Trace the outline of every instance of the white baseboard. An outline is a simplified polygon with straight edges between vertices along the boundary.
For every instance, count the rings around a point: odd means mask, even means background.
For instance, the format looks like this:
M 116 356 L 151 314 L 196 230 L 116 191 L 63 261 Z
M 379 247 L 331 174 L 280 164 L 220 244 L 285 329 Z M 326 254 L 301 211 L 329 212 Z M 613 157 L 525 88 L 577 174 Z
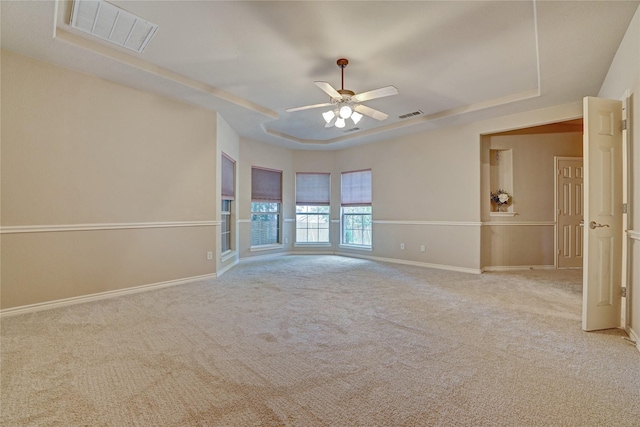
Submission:
M 296 251 L 292 252 L 281 252 L 270 254 L 240 258 L 241 263 L 274 257 L 295 255 L 293 256 L 318 255 L 331 255 L 358 258 L 367 259 L 376 261 L 430 268 L 476 274 L 482 273 L 481 269 L 476 269 L 470 268 L 428 263 L 406 260 L 390 258 L 378 257 L 351 252 L 327 251 Z
M 481 270 L 484 272 L 500 272 L 510 271 L 533 270 L 547 270 L 556 269 L 555 265 L 525 265 L 521 266 L 486 266 Z
M 462 272 L 464 273 L 479 274 L 483 272 L 479 269 L 475 269 L 471 268 L 437 264 L 406 260 L 363 255 L 355 253 L 336 252 L 335 255 L 367 259 L 376 261 L 392 263 L 415 266 L 429 268 L 451 271 Z
M 636 343 L 636 347 L 639 352 L 640 350 L 640 334 L 636 333 L 633 328 L 629 328 L 628 332 L 631 339 Z
M 233 262 L 230 263 L 221 269 L 217 272 L 217 277 L 219 277 L 235 266 L 239 263 L 239 258 L 236 257 Z
M 211 279 L 217 277 L 216 273 L 204 275 L 144 285 L 128 288 L 68 298 L 46 302 L 22 306 L 0 310 L 0 317 L 30 313 L 84 303 L 138 293 L 172 286 L 181 285 L 197 281 Z

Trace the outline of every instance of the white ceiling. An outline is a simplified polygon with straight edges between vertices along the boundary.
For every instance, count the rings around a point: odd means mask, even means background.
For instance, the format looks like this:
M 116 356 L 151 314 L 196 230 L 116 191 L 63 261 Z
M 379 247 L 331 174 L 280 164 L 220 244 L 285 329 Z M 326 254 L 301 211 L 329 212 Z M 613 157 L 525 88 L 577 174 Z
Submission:
M 639 1 L 330 1 L 114 1 L 110 2 L 159 26 L 147 48 L 140 54 L 115 46 L 70 28 L 71 1 L 5 1 L 0 2 L 2 47 L 36 58 L 218 111 L 240 136 L 292 148 L 309 149 L 337 149 L 446 126 L 579 100 L 584 96 L 597 94 L 618 46 L 638 5 Z M 357 126 L 359 130 L 324 128 L 323 108 L 287 113 L 286 108 L 328 102 L 328 96 L 314 85 L 313 81 L 326 81 L 339 90 L 342 80 L 336 60 L 342 57 L 350 59 L 345 72 L 345 87 L 358 93 L 390 85 L 397 87 L 400 94 L 364 103 L 390 115 L 382 123 L 366 116 Z M 420 110 L 424 114 L 401 121 L 398 116 Z

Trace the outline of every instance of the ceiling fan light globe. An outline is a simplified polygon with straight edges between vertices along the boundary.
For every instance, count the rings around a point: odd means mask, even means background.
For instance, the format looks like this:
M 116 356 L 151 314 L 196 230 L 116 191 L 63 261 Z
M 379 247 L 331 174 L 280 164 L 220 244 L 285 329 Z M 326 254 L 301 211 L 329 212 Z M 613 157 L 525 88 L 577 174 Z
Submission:
M 345 120 L 343 118 L 339 117 L 336 121 L 335 123 L 335 127 L 340 128 L 344 128 L 345 126 Z
M 342 119 L 346 119 L 350 117 L 351 116 L 353 111 L 352 111 L 351 107 L 345 105 L 341 107 L 339 111 L 339 114 Z
M 322 113 L 323 117 L 326 122 L 326 123 L 330 123 L 331 120 L 335 117 L 335 113 L 331 110 Z
M 363 115 L 355 111 L 354 111 L 351 116 L 352 121 L 353 119 L 354 124 L 357 124 L 363 116 Z

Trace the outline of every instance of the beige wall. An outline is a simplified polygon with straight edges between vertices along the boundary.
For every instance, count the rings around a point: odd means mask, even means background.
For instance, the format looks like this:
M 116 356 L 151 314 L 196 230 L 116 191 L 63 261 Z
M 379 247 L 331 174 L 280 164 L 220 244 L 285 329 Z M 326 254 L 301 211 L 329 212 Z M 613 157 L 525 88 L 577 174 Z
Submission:
M 339 219 L 339 176 L 342 171 L 369 168 L 373 170 L 374 250 L 368 253 L 338 248 L 338 223 L 332 223 L 333 252 L 480 272 L 485 262 L 489 265 L 518 265 L 530 258 L 543 265 L 550 262 L 545 248 L 542 255 L 519 245 L 524 239 L 536 247 L 547 247 L 553 234 L 523 229 L 522 236 L 501 237 L 487 254 L 485 243 L 494 241 L 506 226 L 487 226 L 486 192 L 481 183 L 481 135 L 576 118 L 582 116 L 581 102 L 482 121 L 334 152 L 293 151 L 240 139 L 216 113 L 3 51 L 0 72 L 2 87 L 1 149 L 1 296 L 0 309 L 205 275 L 224 269 L 241 257 L 310 249 L 293 247 L 295 171 L 328 171 L 332 173 L 332 221 Z M 630 229 L 630 325 L 637 339 L 640 332 L 640 226 L 640 185 L 636 185 L 640 161 L 640 132 L 633 130 L 640 121 L 640 11 L 636 13 L 598 96 L 619 99 L 630 90 L 631 146 Z M 250 168 L 254 165 L 284 170 L 283 235 L 290 243 L 272 251 L 250 251 Z M 221 150 L 237 159 L 236 254 L 223 262 L 219 256 L 219 161 Z M 538 209 L 537 196 L 523 199 L 526 187 L 514 188 L 520 220 L 551 221 L 546 209 Z M 214 261 L 206 261 L 206 251 L 214 251 Z
M 370 145 L 365 145 L 339 151 L 336 158 L 336 172 L 364 169 L 372 169 L 373 248 L 369 253 L 348 248 L 339 248 L 339 252 L 411 263 L 472 271 L 479 271 L 479 239 L 478 208 L 479 150 L 478 135 L 473 133 L 472 126 L 444 129 L 418 134 Z M 421 245 L 425 245 L 425 252 L 421 251 Z
M 555 157 L 582 157 L 582 132 L 567 132 L 557 133 L 555 127 L 549 127 L 547 132 L 541 133 L 539 129 L 531 129 L 532 134 L 527 134 L 522 131 L 515 135 L 487 135 L 482 138 L 482 196 L 481 201 L 483 226 L 482 235 L 482 268 L 509 267 L 553 267 L 555 263 L 554 223 L 555 219 L 554 205 L 555 195 Z M 490 192 L 498 189 L 490 186 L 490 150 L 512 150 L 513 188 L 508 189 L 512 196 L 510 209 L 517 214 L 513 216 L 491 216 Z
M 215 261 L 207 261 L 206 251 L 216 252 L 216 113 L 31 59 L 3 50 L 1 61 L 2 106 L 1 133 L 2 148 L 1 169 L 2 210 L 1 215 L 2 235 L 1 308 L 6 308 L 205 275 L 215 275 Z
M 315 247 L 294 247 L 295 252 L 320 252 L 332 250 L 338 253 L 474 272 L 480 272 L 483 266 L 480 258 L 481 252 L 482 222 L 489 220 L 488 214 L 483 217 L 481 205 L 481 135 L 577 118 L 582 114 L 581 103 L 577 102 L 548 109 L 499 118 L 463 126 L 437 130 L 378 143 L 332 152 L 294 151 L 294 171 L 327 171 L 332 173 L 332 244 L 331 248 Z M 359 251 L 339 246 L 339 209 L 340 173 L 344 171 L 372 168 L 373 190 L 373 247 L 371 251 Z M 518 171 L 523 196 L 539 197 L 536 182 L 530 183 L 530 175 L 539 170 L 538 163 L 544 159 L 550 158 L 549 180 L 553 189 L 553 155 L 581 155 L 581 137 L 575 133 L 571 137 L 551 137 L 536 150 L 524 151 L 516 160 L 520 165 Z M 523 260 L 536 260 L 525 265 L 553 265 L 553 258 L 548 259 L 553 248 L 553 224 L 543 231 L 524 229 L 520 231 L 521 237 L 533 239 L 531 245 L 511 249 L 510 254 L 516 258 L 504 262 L 510 265 Z M 544 201 L 551 204 L 549 209 L 543 208 L 544 214 L 540 214 L 539 209 L 524 209 L 523 214 L 528 221 L 553 221 L 553 195 Z M 496 257 L 505 250 L 504 245 L 496 249 Z M 488 258 L 498 262 L 491 252 Z M 509 144 L 506 137 L 500 141 Z M 534 198 L 534 205 L 540 202 Z
M 2 64 L 2 308 L 11 307 L 217 273 L 226 269 L 242 257 L 304 251 L 331 252 L 476 272 L 481 270 L 480 134 L 579 117 L 580 102 L 547 109 L 403 137 L 389 141 L 332 152 L 294 151 L 239 138 L 222 118 L 211 112 L 3 51 Z M 294 247 L 295 171 L 329 171 L 332 175 L 332 248 Z M 374 250 L 360 251 L 339 247 L 339 193 L 341 172 L 369 168 L 373 171 Z M 283 245 L 266 251 L 250 248 L 251 166 L 283 170 Z M 236 253 L 222 260 L 219 253 L 219 164 L 222 151 L 236 158 Z M 205 260 L 207 251 L 215 253 L 212 261 Z
M 628 284 L 629 302 L 627 323 L 632 336 L 638 343 L 638 349 L 640 349 L 640 206 L 640 61 L 640 7 L 636 12 L 614 59 L 598 96 L 613 99 L 621 99 L 627 95 L 627 90 L 630 97 L 628 108 L 630 125 L 629 138 L 629 172 L 631 181 L 629 187 L 629 222 L 628 227 L 631 231 L 629 241 L 630 278 Z

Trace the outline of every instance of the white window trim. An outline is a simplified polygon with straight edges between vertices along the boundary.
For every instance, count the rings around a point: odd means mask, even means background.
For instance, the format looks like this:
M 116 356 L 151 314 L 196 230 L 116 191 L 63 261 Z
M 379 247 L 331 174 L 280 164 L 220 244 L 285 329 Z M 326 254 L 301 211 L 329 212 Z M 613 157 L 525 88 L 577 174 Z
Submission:
M 266 251 L 268 250 L 283 249 L 285 245 L 281 244 L 265 244 L 267 245 L 251 246 L 250 248 L 250 252 Z
M 340 244 L 339 247 L 345 249 L 349 249 L 365 251 L 369 251 L 369 252 L 373 251 L 373 247 L 371 246 L 354 245 L 344 244 Z

